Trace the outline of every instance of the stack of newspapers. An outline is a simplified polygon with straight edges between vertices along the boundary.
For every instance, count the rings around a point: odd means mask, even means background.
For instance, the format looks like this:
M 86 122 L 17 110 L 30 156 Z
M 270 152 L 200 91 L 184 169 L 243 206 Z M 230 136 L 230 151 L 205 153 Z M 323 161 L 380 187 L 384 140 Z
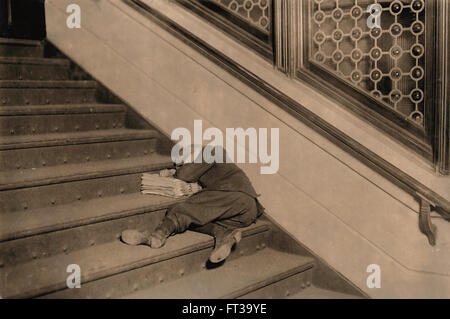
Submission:
M 158 174 L 146 173 L 142 173 L 141 190 L 142 194 L 152 194 L 176 198 L 188 197 L 198 192 L 203 188 L 197 183 L 188 183 L 173 177 L 163 177 Z

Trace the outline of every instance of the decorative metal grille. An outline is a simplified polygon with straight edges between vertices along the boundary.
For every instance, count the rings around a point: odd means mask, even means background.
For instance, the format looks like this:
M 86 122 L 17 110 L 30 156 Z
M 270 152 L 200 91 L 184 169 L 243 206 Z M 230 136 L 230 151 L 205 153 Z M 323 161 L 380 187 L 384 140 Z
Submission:
M 271 10 L 272 0 L 208 0 L 208 2 L 211 2 L 217 5 L 226 10 L 232 14 L 241 18 L 251 25 L 257 28 L 261 31 L 265 33 L 270 33 Z
M 381 0 L 309 0 L 310 33 L 309 60 L 327 71 L 332 73 L 351 86 L 366 94 L 370 95 L 383 105 L 411 119 L 419 126 L 424 127 L 425 73 L 425 5 L 424 0 L 397 0 L 393 1 Z M 378 4 L 381 8 L 380 27 L 369 27 L 368 18 L 374 12 L 367 12 L 370 4 Z

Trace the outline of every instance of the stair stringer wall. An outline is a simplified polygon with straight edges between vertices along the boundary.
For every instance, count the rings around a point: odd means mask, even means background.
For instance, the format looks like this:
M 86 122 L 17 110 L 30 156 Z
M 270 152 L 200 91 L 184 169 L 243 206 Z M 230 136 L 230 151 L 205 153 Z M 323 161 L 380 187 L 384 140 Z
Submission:
M 400 191 L 391 184 L 389 190 L 381 188 L 359 172 L 355 167 L 350 166 L 330 151 L 334 145 L 295 119 L 194 50 L 120 1 L 90 0 L 77 1 L 82 9 L 82 29 L 70 29 L 66 27 L 67 14 L 65 10 L 70 0 L 47 0 L 46 5 L 47 32 L 49 40 L 68 56 L 168 136 L 175 128 L 184 127 L 192 131 L 194 120 L 203 120 L 203 129 L 215 126 L 224 132 L 227 127 L 280 128 L 280 170 L 274 175 L 260 175 L 260 165 L 242 165 L 259 192 L 270 217 L 286 231 L 368 295 L 377 298 L 436 298 L 450 295 L 449 261 L 442 258 L 449 245 L 445 237 L 432 249 L 417 229 L 417 207 L 401 201 L 390 194 L 390 190 Z M 367 283 L 367 268 L 372 263 L 381 267 L 381 288 L 368 288 Z M 441 234 L 446 232 L 447 225 L 439 224 Z

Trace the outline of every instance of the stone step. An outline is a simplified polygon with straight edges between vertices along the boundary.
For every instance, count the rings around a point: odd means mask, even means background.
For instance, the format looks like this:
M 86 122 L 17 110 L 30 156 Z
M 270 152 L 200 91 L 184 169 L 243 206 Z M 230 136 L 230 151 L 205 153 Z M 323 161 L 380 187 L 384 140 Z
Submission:
M 28 40 L 22 39 L 0 38 L 0 57 L 29 57 L 42 58 L 44 54 L 44 47 L 41 41 Z
M 17 239 L 70 228 L 128 216 L 135 214 L 166 208 L 175 203 L 181 201 L 172 198 L 154 195 L 144 195 L 140 193 L 131 193 L 133 194 L 122 195 L 77 202 L 69 205 L 63 205 L 19 212 L 9 212 L 2 213 L 2 224 L 0 224 L 0 242 L 9 241 Z
M 66 59 L 49 59 L 41 58 L 19 57 L 0 57 L 0 80 L 69 80 L 69 73 L 70 61 Z
M 0 213 L 11 212 L 19 212 L 44 208 L 49 208 L 53 206 L 61 205 L 74 204 L 80 201 L 86 201 L 99 198 L 136 193 L 140 191 L 141 177 L 142 173 L 131 173 L 129 174 L 108 176 L 62 183 L 4 191 L 0 191 L 0 201 L 2 204 L 2 210 Z M 174 165 L 171 162 L 169 167 Z
M 8 106 L 0 107 L 0 136 L 32 135 L 50 133 L 73 132 L 92 130 L 104 130 L 117 128 L 121 128 L 125 126 L 126 109 L 123 105 L 93 104 L 76 104 L 74 105 L 47 105 L 25 106 Z
M 6 171 L 0 172 L 0 191 L 4 191 L 61 183 L 111 176 L 145 172 L 165 168 L 173 164 L 170 157 L 154 153 L 144 156 L 114 160 L 110 160 L 62 165 L 57 166 L 32 169 L 27 169 L 12 171 Z
M 2 213 L 1 217 L 2 221 L 0 225 L 0 255 L 3 266 L 8 267 L 36 259 L 48 257 L 63 253 L 68 253 L 91 246 L 113 241 L 118 239 L 122 230 L 128 228 L 136 228 L 142 230 L 152 230 L 159 224 L 165 213 L 167 208 L 180 201 L 171 198 L 152 195 L 143 195 L 139 193 L 133 193 L 76 202 L 69 204 L 26 211 Z
M 206 266 L 205 261 L 214 244 L 213 238 L 203 234 L 188 231 L 172 237 L 167 240 L 166 245 L 159 249 L 153 249 L 147 246 L 129 246 L 118 240 L 82 249 L 66 254 L 61 254 L 20 264 L 12 267 L 4 267 L 0 269 L 0 276 L 3 280 L 0 290 L 1 298 L 26 298 L 46 295 L 47 298 L 90 298 L 113 297 L 120 294 L 129 293 L 139 287 L 147 287 L 163 281 L 172 280 L 201 270 Z M 245 244 L 247 237 L 252 237 L 256 234 L 268 231 L 269 227 L 266 223 L 259 222 L 243 230 L 243 239 L 238 247 L 242 246 L 246 251 L 236 251 L 232 253 L 235 257 L 250 253 L 250 248 Z M 77 264 L 81 270 L 81 289 L 68 289 L 66 281 L 68 276 L 67 267 L 72 264 Z M 256 251 L 256 246 L 251 248 Z
M 20 143 L 18 138 L 0 138 L 0 174 L 10 169 L 10 175 L 37 173 L 37 169 L 64 165 L 65 166 L 82 163 L 89 163 L 98 161 L 127 159 L 136 157 L 149 156 L 156 152 L 159 133 L 153 130 L 114 129 L 116 130 L 89 131 L 78 133 L 46 134 L 31 136 L 28 140 L 26 136 L 21 136 L 21 140 L 25 143 Z M 11 139 L 19 143 L 12 143 Z M 20 149 L 19 145 L 26 146 Z M 43 138 L 40 142 L 39 137 Z M 7 145 L 11 146 L 8 150 Z
M 95 103 L 96 99 L 96 93 L 97 83 L 94 81 L 16 81 L 2 80 L 0 83 L 0 105 L 34 105 L 59 104 Z
M 269 248 L 260 251 L 254 254 L 246 256 L 230 261 L 226 261 L 221 267 L 205 270 L 170 282 L 157 285 L 147 289 L 143 289 L 131 294 L 124 295 L 123 298 L 142 299 L 198 299 L 241 298 L 258 291 L 268 289 L 271 285 L 275 284 L 279 281 L 301 274 L 306 285 L 310 282 L 312 271 L 314 267 L 314 261 L 312 258 L 280 252 Z M 285 288 L 291 291 L 302 290 L 298 283 L 294 283 Z M 273 298 L 281 298 L 285 295 L 280 294 L 270 296 Z

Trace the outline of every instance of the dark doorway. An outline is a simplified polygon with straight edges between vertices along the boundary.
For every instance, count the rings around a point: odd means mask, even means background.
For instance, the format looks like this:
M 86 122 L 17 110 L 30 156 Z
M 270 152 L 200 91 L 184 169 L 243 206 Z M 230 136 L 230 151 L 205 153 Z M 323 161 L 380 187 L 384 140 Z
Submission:
M 41 40 L 46 37 L 45 18 L 44 0 L 0 0 L 0 37 L 26 39 Z

